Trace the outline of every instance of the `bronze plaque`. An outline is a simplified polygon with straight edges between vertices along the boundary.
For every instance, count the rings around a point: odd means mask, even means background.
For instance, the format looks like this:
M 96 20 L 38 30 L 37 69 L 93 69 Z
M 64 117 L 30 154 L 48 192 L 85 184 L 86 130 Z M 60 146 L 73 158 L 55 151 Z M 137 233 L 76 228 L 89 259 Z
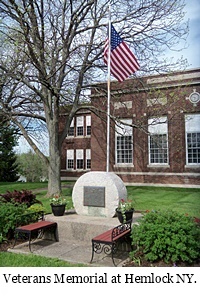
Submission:
M 84 206 L 102 207 L 105 207 L 105 187 L 85 186 L 84 189 Z

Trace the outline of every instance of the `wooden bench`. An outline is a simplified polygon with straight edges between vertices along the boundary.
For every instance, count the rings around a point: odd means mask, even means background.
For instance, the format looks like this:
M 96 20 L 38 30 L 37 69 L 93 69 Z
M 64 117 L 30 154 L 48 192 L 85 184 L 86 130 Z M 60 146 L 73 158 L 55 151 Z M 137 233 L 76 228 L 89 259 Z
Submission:
M 131 228 L 132 220 L 131 220 L 119 225 L 101 234 L 100 234 L 92 239 L 92 255 L 90 263 L 91 262 L 92 263 L 94 255 L 94 253 L 101 254 L 99 253 L 104 252 L 106 254 L 111 254 L 112 258 L 112 263 L 113 261 L 114 266 L 116 266 L 114 259 L 114 254 L 116 253 L 117 247 L 117 243 L 122 240 L 122 241 L 127 239 L 128 237 L 130 240 Z
M 31 242 L 33 235 L 36 235 L 37 238 L 41 238 L 46 230 L 53 232 L 55 240 L 56 241 L 58 241 L 57 230 L 57 222 L 45 221 L 43 212 L 39 212 L 42 213 L 37 222 L 29 223 L 27 225 L 19 226 L 16 227 L 14 232 L 15 240 L 13 247 L 14 248 L 18 238 L 21 237 L 21 238 L 25 236 L 27 239 L 28 237 L 29 245 L 29 249 L 31 253 Z M 27 215 L 28 214 L 24 215 L 27 216 Z

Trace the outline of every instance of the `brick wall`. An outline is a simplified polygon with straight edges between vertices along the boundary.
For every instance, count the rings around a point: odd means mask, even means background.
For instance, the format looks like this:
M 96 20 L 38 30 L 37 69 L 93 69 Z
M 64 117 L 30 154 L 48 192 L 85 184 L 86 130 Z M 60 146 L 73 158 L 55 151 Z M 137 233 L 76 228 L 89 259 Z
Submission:
M 200 102 L 193 104 L 189 99 L 190 94 L 194 91 L 200 93 L 200 69 L 183 72 L 179 72 L 169 75 L 152 76 L 135 79 L 129 79 L 122 83 L 114 82 L 111 83 L 111 102 L 110 106 L 111 112 L 110 145 L 110 171 L 114 171 L 122 178 L 124 182 L 131 184 L 137 183 L 148 184 L 165 184 L 200 185 L 200 163 L 190 167 L 186 163 L 185 115 L 190 114 L 200 114 Z M 81 149 L 85 150 L 91 148 L 91 170 L 96 171 L 106 171 L 106 152 L 107 118 L 106 114 L 107 110 L 107 85 L 104 83 L 92 87 L 91 104 L 95 109 L 95 113 L 91 113 L 91 137 L 76 137 L 68 138 L 64 141 L 62 151 L 61 174 L 63 178 L 73 179 L 78 177 L 86 171 L 75 170 L 71 171 L 66 171 L 66 150 L 71 149 Z M 168 123 L 168 164 L 161 165 L 149 164 L 148 129 L 148 118 L 166 116 Z M 132 132 L 133 138 L 133 160 L 132 164 L 116 164 L 116 134 L 114 118 L 127 119 L 132 119 L 133 128 Z
M 195 106 L 187 99 L 193 91 L 200 92 L 200 82 L 199 71 L 187 72 L 189 78 L 181 80 L 179 75 L 171 80 L 163 80 L 159 86 L 157 84 L 153 86 L 147 85 L 148 78 L 143 79 L 143 81 L 128 80 L 123 83 L 113 83 L 111 87 L 112 92 L 111 101 L 111 116 L 115 117 L 132 119 L 133 127 L 133 163 L 128 166 L 124 164 L 119 166 L 115 163 L 115 129 L 111 120 L 110 162 L 110 170 L 116 172 L 126 183 L 151 183 L 174 184 L 191 184 L 200 185 L 200 166 L 186 166 L 185 120 L 185 115 L 200 113 L 200 101 Z M 168 120 L 168 145 L 169 161 L 167 165 L 149 165 L 148 154 L 148 138 L 147 129 L 148 119 L 155 116 L 166 116 Z M 105 170 L 106 166 L 106 126 L 105 122 L 106 118 L 104 112 L 101 119 L 94 115 L 92 118 L 92 138 L 91 142 L 92 156 L 92 171 Z M 99 85 L 93 90 L 92 103 L 98 110 L 106 111 L 106 95 L 103 90 L 105 89 L 105 85 Z M 156 81 L 156 77 L 151 77 L 151 81 Z M 98 95 L 95 97 L 95 90 Z M 102 97 L 98 94 L 103 93 Z

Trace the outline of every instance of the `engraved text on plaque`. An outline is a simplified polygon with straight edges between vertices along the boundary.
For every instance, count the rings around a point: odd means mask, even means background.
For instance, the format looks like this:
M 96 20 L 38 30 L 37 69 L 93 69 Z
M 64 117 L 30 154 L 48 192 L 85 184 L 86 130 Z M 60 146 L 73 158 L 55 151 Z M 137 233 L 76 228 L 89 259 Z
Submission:
M 84 186 L 84 200 L 83 202 L 84 206 L 102 207 L 105 207 L 105 187 L 89 186 Z

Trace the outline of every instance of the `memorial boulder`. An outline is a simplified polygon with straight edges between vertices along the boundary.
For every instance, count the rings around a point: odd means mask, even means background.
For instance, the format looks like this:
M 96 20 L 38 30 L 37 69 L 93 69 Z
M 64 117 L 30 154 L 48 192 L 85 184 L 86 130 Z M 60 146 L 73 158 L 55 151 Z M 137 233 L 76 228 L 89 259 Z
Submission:
M 111 172 L 92 172 L 92 171 L 82 175 L 76 182 L 73 188 L 72 198 L 76 213 L 81 215 L 85 215 L 103 217 L 113 217 L 115 214 L 115 210 L 118 206 L 120 199 L 127 199 L 127 191 L 125 186 L 123 182 L 115 173 Z

